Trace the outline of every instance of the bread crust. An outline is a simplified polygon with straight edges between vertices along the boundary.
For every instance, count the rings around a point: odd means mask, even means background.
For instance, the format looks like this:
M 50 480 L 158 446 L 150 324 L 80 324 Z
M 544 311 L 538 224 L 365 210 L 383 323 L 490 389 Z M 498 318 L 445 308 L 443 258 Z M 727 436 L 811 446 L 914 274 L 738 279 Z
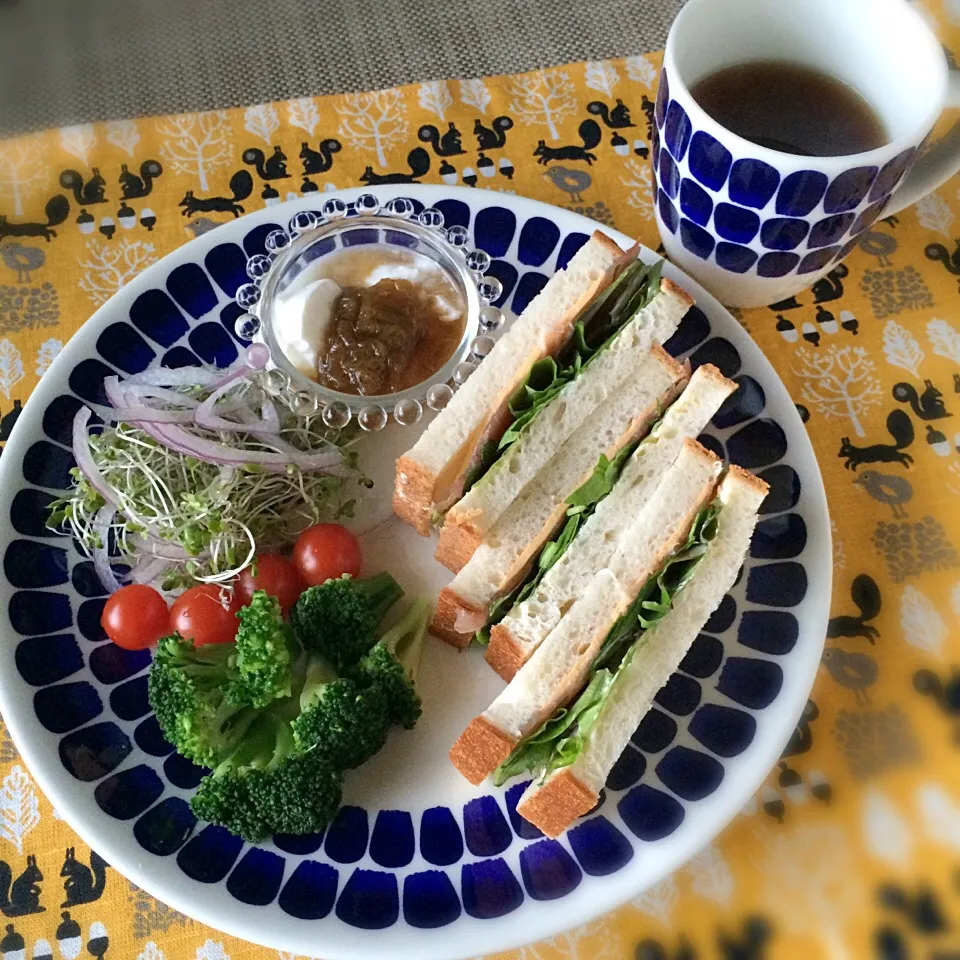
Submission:
M 450 750 L 449 755 L 450 760 L 462 775 L 474 785 L 478 785 L 508 757 L 518 742 L 513 740 L 505 733 L 481 715 L 473 719 Z
M 481 511 L 458 511 L 448 514 L 441 530 L 438 544 L 435 554 L 435 559 L 454 573 L 459 572 L 471 558 L 482 541 L 482 535 L 474 521 Z
M 434 489 L 436 476 L 423 465 L 405 454 L 396 460 L 396 476 L 392 503 L 393 511 L 397 517 L 414 528 L 422 536 L 430 535 L 432 505 L 434 501 Z
M 735 464 L 731 464 L 728 469 L 728 476 L 736 477 L 738 481 L 745 483 L 752 487 L 759 493 L 765 497 L 769 491 L 769 484 L 740 466 Z
M 429 535 L 434 511 L 446 509 L 460 496 L 462 481 L 474 453 L 484 439 L 499 439 L 509 422 L 509 417 L 505 416 L 506 399 L 514 391 L 511 387 L 495 407 L 483 414 L 466 446 L 456 453 L 438 474 L 406 454 L 398 459 L 394 487 L 393 508 L 399 518 L 412 526 L 422 535 Z M 567 306 L 566 312 L 556 317 L 551 327 L 544 331 L 542 356 L 554 355 L 571 336 L 575 320 L 583 310 L 616 276 L 628 264 L 630 251 L 626 253 L 611 238 L 596 230 L 591 239 L 604 248 L 612 261 L 605 271 L 583 291 L 578 299 Z M 539 356 L 528 356 L 519 360 L 516 382 Z M 451 468 L 457 472 L 451 476 Z
M 485 616 L 485 610 L 467 603 L 448 586 L 443 589 L 438 598 L 435 612 L 429 628 L 431 633 L 451 645 L 460 649 L 467 647 L 473 638 L 473 633 L 461 633 L 456 630 L 456 624 L 458 616 L 461 612 L 468 614 L 478 613 Z
M 492 628 L 490 642 L 485 653 L 485 660 L 498 675 L 508 683 L 511 681 L 525 661 L 523 649 L 516 640 L 509 629 L 502 624 L 497 624 Z
M 695 302 L 692 296 L 684 289 L 668 278 L 662 278 L 660 288 L 661 292 L 678 299 L 685 303 L 688 308 L 694 305 Z
M 521 798 L 517 806 L 517 812 L 525 819 L 538 828 L 547 836 L 554 839 L 560 835 L 578 818 L 589 812 L 599 802 L 599 795 L 577 779 L 569 769 L 565 768 L 548 778 L 541 787 L 527 791 Z

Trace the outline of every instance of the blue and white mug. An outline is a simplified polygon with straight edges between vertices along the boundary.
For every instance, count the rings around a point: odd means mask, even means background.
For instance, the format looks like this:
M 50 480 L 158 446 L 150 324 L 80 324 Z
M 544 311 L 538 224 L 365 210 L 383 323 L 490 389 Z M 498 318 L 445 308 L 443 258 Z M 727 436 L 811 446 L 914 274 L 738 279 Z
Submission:
M 776 302 L 800 292 L 852 252 L 860 234 L 881 216 L 889 216 L 930 192 L 960 169 L 960 122 L 942 140 L 923 152 L 927 138 L 945 108 L 960 106 L 960 80 L 948 68 L 942 47 L 919 15 L 903 0 L 689 0 L 674 22 L 668 37 L 656 106 L 651 157 L 656 185 L 656 220 L 667 256 L 729 306 L 758 306 Z M 793 62 L 842 79 L 861 93 L 883 121 L 889 137 L 887 144 L 861 154 L 807 158 L 755 145 L 720 125 L 695 102 L 689 89 L 722 68 L 760 60 Z

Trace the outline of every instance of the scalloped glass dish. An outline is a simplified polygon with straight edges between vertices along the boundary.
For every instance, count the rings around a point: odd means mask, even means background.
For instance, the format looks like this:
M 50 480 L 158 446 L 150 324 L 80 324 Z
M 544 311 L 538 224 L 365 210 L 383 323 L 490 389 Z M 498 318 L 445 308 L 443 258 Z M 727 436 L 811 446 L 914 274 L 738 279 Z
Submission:
M 320 214 L 304 210 L 292 218 L 286 230 L 276 230 L 265 239 L 266 253 L 253 255 L 246 264 L 251 281 L 236 291 L 237 304 L 251 312 L 238 318 L 235 329 L 241 337 L 254 337 L 270 347 L 272 368 L 268 380 L 275 393 L 296 390 L 300 408 L 309 413 L 321 407 L 325 424 L 341 429 L 354 419 L 363 430 L 376 431 L 386 426 L 391 417 L 400 425 L 413 425 L 422 418 L 424 405 L 433 410 L 443 409 L 457 387 L 462 384 L 494 346 L 491 334 L 503 323 L 503 313 L 491 304 L 503 293 L 499 279 L 483 276 L 492 259 L 485 251 L 471 248 L 469 230 L 457 224 L 446 229 L 442 211 L 428 207 L 415 215 L 412 202 L 398 197 L 381 208 L 376 197 L 366 193 L 349 205 L 338 198 L 327 199 Z M 279 309 L 285 294 L 293 290 L 308 269 L 317 277 L 316 264 L 365 248 L 394 249 L 436 265 L 460 302 L 464 320 L 463 334 L 449 356 L 435 372 L 409 387 L 389 393 L 361 395 L 333 389 L 308 376 L 284 348 L 279 332 Z

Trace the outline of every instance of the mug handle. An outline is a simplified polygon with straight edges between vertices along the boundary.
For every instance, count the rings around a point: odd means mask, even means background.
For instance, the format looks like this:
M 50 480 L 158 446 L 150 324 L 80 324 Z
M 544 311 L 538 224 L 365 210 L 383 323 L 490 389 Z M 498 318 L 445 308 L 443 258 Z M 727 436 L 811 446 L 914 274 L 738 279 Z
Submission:
M 951 129 L 915 162 L 905 181 L 892 197 L 890 205 L 882 212 L 884 217 L 890 216 L 913 204 L 943 184 L 960 170 L 960 120 L 957 120 Z M 960 70 L 950 70 L 949 83 L 945 105 L 947 109 L 960 107 Z

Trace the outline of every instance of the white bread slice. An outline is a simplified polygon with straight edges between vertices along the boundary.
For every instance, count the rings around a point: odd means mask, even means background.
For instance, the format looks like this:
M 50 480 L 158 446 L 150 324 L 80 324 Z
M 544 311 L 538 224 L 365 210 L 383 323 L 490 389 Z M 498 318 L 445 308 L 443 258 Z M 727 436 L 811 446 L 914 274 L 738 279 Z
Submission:
M 582 585 L 594 571 L 606 565 L 625 535 L 624 517 L 637 516 L 658 488 L 665 474 L 680 452 L 684 439 L 698 436 L 724 401 L 736 388 L 736 384 L 725 378 L 715 366 L 707 365 L 698 368 L 680 397 L 671 405 L 660 422 L 627 463 L 615 488 L 598 506 L 567 551 L 545 575 L 533 594 L 515 607 L 493 628 L 486 656 L 488 663 L 508 682 L 560 620 L 562 613 L 582 591 Z
M 667 405 L 686 382 L 689 368 L 670 357 L 658 344 L 639 357 L 631 374 L 563 444 L 536 477 L 507 509 L 451 583 L 441 592 L 430 632 L 456 646 L 467 646 L 476 630 L 486 622 L 489 605 L 499 595 L 512 590 L 547 539 L 553 535 L 566 516 L 566 498 L 591 476 L 601 454 L 612 457 L 625 445 L 646 431 L 660 409 Z
M 594 574 L 568 612 L 492 705 L 470 723 L 450 752 L 450 760 L 473 784 L 478 784 L 502 762 L 521 739 L 531 733 L 561 705 L 575 697 L 584 685 L 590 666 L 608 632 L 648 578 L 657 572 L 685 539 L 696 514 L 712 495 L 721 463 L 711 452 L 690 439 L 641 516 L 631 524 L 629 535 L 608 568 Z
M 415 527 L 421 535 L 428 535 L 435 510 L 443 510 L 460 496 L 464 477 L 475 454 L 487 439 L 497 440 L 510 421 L 506 403 L 536 361 L 557 352 L 568 341 L 579 314 L 635 255 L 634 250 L 625 254 L 615 242 L 597 230 L 562 271 L 556 273 L 499 340 L 481 366 L 454 395 L 447 407 L 432 421 L 413 447 L 397 460 L 393 508 L 399 518 Z
M 662 686 L 669 680 L 706 621 L 732 586 L 749 547 L 759 508 L 767 492 L 767 484 L 734 465 L 720 485 L 719 498 L 723 506 L 718 518 L 718 531 L 689 584 L 677 594 L 671 611 L 643 637 L 632 658 L 617 678 L 576 762 L 549 774 L 541 784 L 531 784 L 518 803 L 518 812 L 547 835 L 555 838 L 596 805 L 606 778 Z
M 526 431 L 447 514 L 442 528 L 436 558 L 453 571 L 459 570 L 479 546 L 484 536 L 526 487 L 542 470 L 561 444 L 582 424 L 588 422 L 600 405 L 607 403 L 627 377 L 640 374 L 636 369 L 639 358 L 645 355 L 653 344 L 664 344 L 673 334 L 693 301 L 688 294 L 669 280 L 663 279 L 659 294 L 618 333 L 611 344 L 592 360 L 582 375 L 564 387 L 560 394 L 539 414 Z

